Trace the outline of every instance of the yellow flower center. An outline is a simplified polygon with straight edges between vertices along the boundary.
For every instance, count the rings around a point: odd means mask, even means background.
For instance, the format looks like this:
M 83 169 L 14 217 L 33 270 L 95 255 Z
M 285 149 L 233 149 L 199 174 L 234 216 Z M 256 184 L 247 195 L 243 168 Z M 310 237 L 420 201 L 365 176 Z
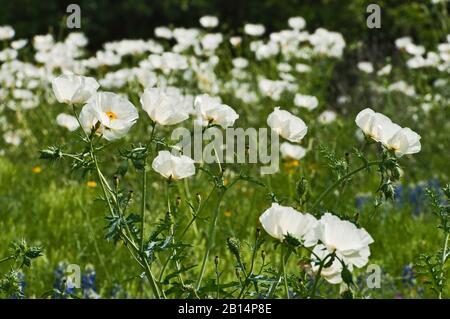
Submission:
M 41 173 L 42 170 L 40 166 L 35 166 L 37 167 L 33 167 L 32 170 L 33 173 L 37 174 Z
M 98 184 L 94 181 L 89 181 L 86 183 L 87 187 L 92 188 L 96 187 L 97 185 Z
M 395 145 L 391 145 L 390 147 L 389 145 L 389 151 L 393 151 L 394 152 L 399 150 L 401 148 Z
M 118 118 L 116 114 L 116 113 L 109 111 L 107 112 L 106 113 L 106 114 L 111 121 L 116 119 Z

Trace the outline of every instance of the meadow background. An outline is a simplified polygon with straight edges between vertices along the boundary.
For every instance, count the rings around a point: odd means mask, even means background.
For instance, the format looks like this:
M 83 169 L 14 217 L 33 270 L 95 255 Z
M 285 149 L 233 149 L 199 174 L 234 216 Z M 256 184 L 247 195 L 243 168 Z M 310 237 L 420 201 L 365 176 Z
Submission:
M 375 238 L 370 263 L 381 265 L 383 272 L 381 289 L 366 290 L 361 285 L 361 294 L 376 298 L 425 298 L 434 296 L 415 272 L 414 266 L 420 253 L 436 251 L 442 246 L 442 235 L 437 228 L 438 222 L 425 195 L 426 186 L 438 190 L 448 182 L 449 164 L 449 74 L 441 74 L 430 68 L 411 70 L 405 66 L 406 57 L 395 46 L 395 39 L 408 36 L 428 50 L 435 50 L 450 32 L 449 7 L 446 3 L 434 4 L 428 1 L 376 1 L 382 8 L 382 29 L 369 29 L 366 25 L 366 6 L 375 1 L 287 0 L 209 1 L 205 0 L 123 1 L 86 1 L 77 1 L 81 8 L 83 32 L 89 40 L 86 52 L 96 52 L 105 42 L 130 38 L 151 38 L 155 27 L 164 25 L 174 27 L 199 27 L 198 19 L 205 14 L 216 15 L 221 22 L 219 30 L 227 34 L 240 33 L 246 22 L 261 23 L 267 27 L 266 34 L 286 28 L 288 17 L 300 15 L 307 21 L 307 30 L 312 31 L 319 27 L 342 33 L 347 45 L 341 58 L 322 64 L 318 62 L 314 74 L 298 81 L 309 93 L 318 97 L 320 102 L 319 110 L 332 110 L 338 114 L 338 119 L 329 125 L 311 124 L 310 134 L 318 142 L 299 163 L 281 162 L 282 171 L 271 178 L 269 190 L 243 183 L 226 194 L 217 233 L 217 244 L 213 255 L 219 255 L 225 278 L 234 278 L 234 258 L 226 248 L 226 240 L 230 235 L 250 243 L 258 223 L 258 217 L 271 203 L 269 192 L 286 201 L 295 196 L 295 185 L 302 176 L 310 180 L 314 197 L 330 183 L 330 170 L 317 145 L 323 144 L 341 156 L 360 143 L 356 137 L 355 114 L 365 107 L 371 107 L 412 128 L 422 136 L 422 152 L 401 161 L 405 173 L 396 189 L 396 199 L 375 207 L 372 193 L 378 186 L 378 179 L 357 175 L 343 191 L 327 199 L 324 206 L 349 216 L 359 213 L 359 222 Z M 47 102 L 43 97 L 39 108 L 14 112 L 2 107 L 0 114 L 27 132 L 20 146 L 10 145 L 0 138 L 0 258 L 7 255 L 10 241 L 25 238 L 29 244 L 44 246 L 44 255 L 35 261 L 31 271 L 24 270 L 24 292 L 27 297 L 39 297 L 60 284 L 63 264 L 78 264 L 82 267 L 84 287 L 93 288 L 101 298 L 146 298 L 150 292 L 137 266 L 131 262 L 128 252 L 122 246 L 105 240 L 105 214 L 103 204 L 96 200 L 100 194 L 99 187 L 92 187 L 95 176 L 72 172 L 68 166 L 58 162 L 51 164 L 39 159 L 39 151 L 49 145 L 70 143 L 72 133 L 55 125 L 54 118 L 65 106 Z M 31 39 L 34 35 L 50 33 L 62 41 L 70 31 L 64 25 L 65 8 L 70 1 L 0 0 L 0 25 L 10 24 L 16 31 L 16 38 Z M 256 113 L 229 92 L 221 96 L 232 106 L 241 104 L 251 123 L 260 123 L 276 105 L 292 105 L 292 95 L 286 94 L 277 102 L 265 97 L 259 101 Z M 164 216 L 162 188 L 158 174 L 151 172 L 149 193 L 152 203 L 149 224 L 153 224 Z M 374 90 L 370 83 L 387 85 L 395 80 L 406 80 L 417 89 L 415 97 L 396 92 L 384 93 Z M 387 80 L 362 72 L 356 66 L 359 61 L 371 61 L 377 68 L 389 62 L 394 66 L 393 76 Z M 147 135 L 147 124 L 143 114 L 128 140 L 116 142 L 117 148 L 139 142 Z M 203 247 L 208 219 L 199 220 L 197 234 L 190 234 L 189 239 L 195 247 Z M 206 196 L 209 186 L 203 182 L 189 181 L 191 194 Z M 135 189 L 139 174 L 130 166 L 125 183 L 128 188 Z M 255 62 L 253 72 L 263 74 L 273 72 L 275 65 Z M 437 93 L 444 98 L 438 101 L 433 100 L 431 109 L 425 112 L 420 106 Z M 113 175 L 122 162 L 108 158 L 109 173 Z M 192 249 L 192 264 L 200 263 L 202 251 Z M 436 88 L 432 83 L 441 76 L 448 80 L 443 87 Z M 183 201 L 188 194 L 180 187 L 172 190 Z M 268 255 L 274 250 L 273 243 L 268 239 L 264 245 Z M 315 119 L 321 112 L 304 114 L 305 121 Z M 213 267 L 209 267 L 206 278 L 214 278 Z M 338 98 L 344 95 L 351 98 L 338 104 Z M 1 264 L 0 273 L 8 271 L 8 265 Z M 23 59 L 34 59 L 30 51 Z M 450 290 L 447 286 L 444 290 L 449 297 Z M 293 272 L 298 266 L 292 263 Z M 242 249 L 248 253 L 245 243 Z

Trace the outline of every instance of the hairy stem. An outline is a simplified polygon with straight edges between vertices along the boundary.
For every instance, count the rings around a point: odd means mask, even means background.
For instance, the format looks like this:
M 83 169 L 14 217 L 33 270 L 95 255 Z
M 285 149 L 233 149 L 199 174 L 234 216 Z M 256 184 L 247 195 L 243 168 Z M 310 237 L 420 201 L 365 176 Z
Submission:
M 209 234 L 207 242 L 207 246 L 203 259 L 201 269 L 196 285 L 196 290 L 200 289 L 201 284 L 205 271 L 206 267 L 206 263 L 208 259 L 211 250 L 215 242 L 215 231 L 219 214 L 220 209 L 220 205 L 225 192 L 224 190 L 219 190 L 218 199 L 216 207 L 214 211 L 213 218 L 211 222 L 210 227 Z
M 444 275 L 444 268 L 447 256 L 447 252 L 448 246 L 449 237 L 450 233 L 446 233 L 444 241 L 443 249 L 442 254 L 441 263 L 441 267 L 440 282 L 441 286 L 442 287 L 443 287 Z M 439 299 L 442 299 L 442 291 L 443 289 L 441 288 L 438 296 Z
M 352 171 L 341 177 L 335 182 L 322 192 L 312 206 L 311 205 L 310 211 L 313 211 L 322 201 L 328 194 L 336 188 L 343 182 L 352 176 L 359 172 L 372 166 L 379 165 L 383 162 L 379 161 L 372 161 L 374 162 L 369 162 L 366 164 Z
M 282 278 L 282 276 L 285 276 L 285 265 L 287 262 L 290 256 L 293 251 L 292 249 L 288 249 L 285 256 L 284 257 L 282 253 L 282 257 L 278 273 L 276 281 L 272 284 L 270 288 L 268 293 L 268 297 L 269 299 L 273 298 L 273 297 L 278 286 Z

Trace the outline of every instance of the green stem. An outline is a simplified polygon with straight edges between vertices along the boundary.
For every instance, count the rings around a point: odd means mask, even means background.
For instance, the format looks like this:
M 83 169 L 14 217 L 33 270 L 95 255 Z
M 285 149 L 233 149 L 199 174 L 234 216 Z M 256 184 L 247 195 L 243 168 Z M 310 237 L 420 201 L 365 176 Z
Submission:
M 255 234 L 255 240 L 252 255 L 251 261 L 251 265 L 248 273 L 244 282 L 244 285 L 239 294 L 238 299 L 240 299 L 244 294 L 248 285 L 248 282 L 253 273 L 254 263 L 255 258 L 257 250 L 258 240 L 258 233 Z M 257 285 L 255 282 L 255 288 L 257 291 Z
M 313 299 L 315 298 L 316 288 L 317 290 L 317 285 L 320 279 L 321 273 L 326 262 L 329 257 L 332 258 L 333 258 L 335 253 L 334 252 L 330 254 L 329 254 L 322 260 L 321 261 L 319 267 L 318 272 L 316 275 L 316 277 L 311 291 L 311 295 L 310 298 Z
M 146 200 L 147 184 L 147 180 L 146 176 L 147 176 L 146 168 L 147 158 L 145 157 L 143 165 L 142 180 L 142 193 L 141 214 L 141 222 L 140 243 L 140 248 L 143 253 L 144 251 L 144 236 L 145 220 Z
M 285 256 L 282 255 L 282 259 L 280 265 L 277 278 L 275 282 L 276 283 L 273 283 L 269 290 L 268 294 L 268 298 L 271 299 L 272 299 L 278 286 L 279 282 L 280 282 L 283 275 L 285 276 L 285 262 L 286 264 L 290 256 L 293 251 L 292 249 L 288 249 L 288 250 Z
M 214 244 L 215 240 L 215 230 L 217 223 L 220 207 L 221 202 L 223 197 L 225 193 L 225 190 L 219 190 L 217 205 L 214 211 L 213 220 L 211 221 L 208 239 L 207 242 L 207 248 L 204 255 L 203 259 L 200 273 L 197 282 L 196 286 L 196 290 L 199 290 L 205 272 L 207 259 L 208 259 L 210 252 Z
M 127 236 L 123 232 L 122 236 L 127 244 L 131 245 L 139 254 L 141 261 L 133 254 L 131 255 L 136 261 L 144 270 L 149 281 L 154 294 L 157 299 L 160 299 L 161 297 L 158 287 L 156 284 L 155 279 L 152 273 L 145 256 L 144 252 L 139 250 L 139 249 L 132 239 Z M 110 196 L 107 190 L 105 185 L 106 181 L 99 167 L 97 159 L 94 152 L 93 147 L 92 140 L 88 140 L 90 141 L 90 154 L 94 162 L 103 193 L 107 202 L 109 210 L 112 216 L 115 216 L 114 210 L 110 201 Z M 128 233 L 132 233 L 127 229 Z
M 15 256 L 13 255 L 6 257 L 2 259 L 0 259 L 0 263 L 2 263 L 10 260 L 15 258 Z
M 282 262 L 283 274 L 284 280 L 284 284 L 286 296 L 287 299 L 291 299 L 289 297 L 289 291 L 287 279 L 286 270 L 286 260 L 283 255 Z
M 348 173 L 340 178 L 322 192 L 314 203 L 309 210 L 312 211 L 316 208 L 329 193 L 336 188 L 343 182 L 355 174 L 359 172 L 372 166 L 378 165 L 382 164 L 382 161 L 372 161 L 374 162 L 369 162 L 366 164 Z
M 450 234 L 448 233 L 447 233 L 444 240 L 444 245 L 442 255 L 441 264 L 441 268 L 440 283 L 442 284 L 444 280 L 444 266 L 446 261 L 449 237 Z M 439 292 L 438 298 L 441 299 L 442 299 L 442 287 Z

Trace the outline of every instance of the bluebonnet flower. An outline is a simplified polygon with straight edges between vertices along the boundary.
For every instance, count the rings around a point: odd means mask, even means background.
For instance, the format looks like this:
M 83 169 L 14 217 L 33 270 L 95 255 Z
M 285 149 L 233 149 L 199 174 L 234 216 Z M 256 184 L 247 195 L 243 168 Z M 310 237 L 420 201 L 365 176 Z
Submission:
M 72 284 L 68 283 L 67 282 L 66 272 L 67 264 L 64 262 L 59 262 L 54 272 L 55 278 L 55 280 L 53 286 L 56 289 L 60 292 L 61 292 L 61 295 L 54 295 L 54 298 L 64 298 L 64 295 L 67 294 L 69 295 L 74 293 L 74 288 L 75 288 Z
M 369 201 L 371 196 L 366 194 L 358 194 L 355 199 L 355 205 L 357 209 L 362 209 L 365 204 Z
M 111 292 L 111 298 L 116 299 L 127 299 L 129 296 L 127 291 L 118 283 L 114 283 Z
M 425 187 L 424 183 L 419 183 L 414 187 L 410 187 L 409 194 L 409 200 L 414 210 L 414 214 L 417 215 L 420 213 L 422 207 L 424 202 L 425 202 Z
M 96 299 L 100 298 L 100 296 L 97 292 L 96 286 L 95 283 L 96 277 L 96 273 L 95 268 L 91 265 L 87 265 L 85 269 L 85 272 L 82 276 L 81 281 L 81 286 L 83 294 L 83 298 L 90 299 Z
M 403 284 L 409 287 L 411 287 L 415 286 L 416 282 L 416 280 L 414 270 L 412 264 L 408 264 L 403 267 L 402 278 L 402 280 Z
M 404 192 L 403 185 L 401 184 L 399 184 L 395 186 L 394 191 L 394 198 L 397 203 L 402 207 L 404 204 Z

